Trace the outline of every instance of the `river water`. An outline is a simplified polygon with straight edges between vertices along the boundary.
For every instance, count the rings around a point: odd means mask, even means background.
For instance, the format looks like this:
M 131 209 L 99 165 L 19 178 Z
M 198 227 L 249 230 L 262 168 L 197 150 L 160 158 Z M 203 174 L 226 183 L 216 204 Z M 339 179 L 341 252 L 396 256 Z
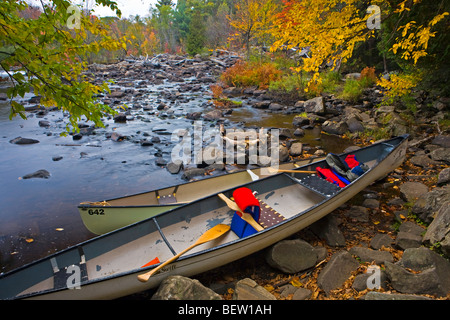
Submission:
M 94 237 L 84 226 L 78 213 L 77 204 L 86 201 L 99 201 L 182 183 L 181 173 L 174 175 L 156 164 L 155 160 L 159 155 L 168 160 L 174 144 L 170 142 L 172 131 L 179 128 L 188 129 L 192 127 L 192 121 L 185 118 L 186 113 L 200 110 L 208 98 L 203 94 L 199 94 L 186 103 L 177 105 L 170 117 L 161 117 L 154 114 L 137 111 L 138 118 L 123 124 L 114 123 L 112 119 L 105 119 L 106 128 L 96 129 L 96 133 L 76 141 L 70 136 L 63 137 L 59 134 L 64 131 L 67 119 L 61 111 L 54 111 L 42 116 L 30 112 L 27 121 L 17 117 L 12 120 L 8 119 L 10 107 L 7 101 L 0 101 L 0 267 L 0 273 L 9 271 L 67 247 Z M 244 104 L 240 109 L 236 109 L 229 118 L 230 122 L 245 119 L 245 125 L 255 125 L 267 127 L 286 127 L 291 128 L 294 115 L 268 114 L 264 111 L 254 109 Z M 352 143 L 337 137 L 321 134 L 319 128 L 306 131 L 306 135 L 300 141 L 315 146 L 321 145 L 326 151 L 340 152 Z M 149 147 L 143 147 L 133 139 L 120 142 L 115 142 L 108 138 L 106 133 L 117 132 L 126 136 L 137 137 L 148 131 L 150 138 L 157 135 L 161 142 Z M 41 169 L 49 171 L 51 175 L 49 179 L 22 179 L 23 176 Z M 38 144 L 24 145 L 13 144 L 9 141 L 19 136 L 39 140 Z M 161 87 L 148 88 L 156 101 Z M 50 121 L 50 127 L 44 128 L 39 126 L 39 120 Z M 0 82 L 0 93 L 6 93 L 7 82 Z M 176 84 L 165 83 L 164 90 L 176 88 Z M 53 157 L 60 157 L 60 161 L 54 161 Z M 24 99 L 29 99 L 33 96 L 29 94 Z

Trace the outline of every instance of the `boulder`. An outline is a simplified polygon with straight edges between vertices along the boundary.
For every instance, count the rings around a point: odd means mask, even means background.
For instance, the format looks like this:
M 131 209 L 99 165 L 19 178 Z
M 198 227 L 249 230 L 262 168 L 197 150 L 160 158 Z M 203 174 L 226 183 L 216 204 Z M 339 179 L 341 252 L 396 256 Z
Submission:
M 374 274 L 368 270 L 367 272 L 359 274 L 355 277 L 352 286 L 352 288 L 358 291 L 362 291 L 368 289 L 374 289 L 368 287 L 368 280 L 369 280 L 369 284 L 371 280 L 373 281 L 373 277 L 370 281 L 369 278 Z M 384 289 L 388 289 L 388 279 L 386 274 L 384 270 L 380 270 L 379 286 Z M 372 286 L 376 287 L 379 283 L 373 283 L 372 281 Z
M 443 169 L 439 174 L 437 184 L 440 185 L 444 185 L 450 183 L 450 167 Z
M 313 267 L 317 261 L 317 254 L 313 247 L 308 243 L 300 239 L 296 239 L 294 240 L 284 240 L 277 243 L 269 249 L 266 256 L 266 260 L 269 265 L 286 273 L 296 273 Z
M 339 287 L 350 277 L 351 273 L 359 268 L 359 263 L 353 258 L 349 252 L 345 251 L 340 251 L 332 255 L 330 260 L 324 268 L 320 273 L 317 280 L 318 285 L 328 294 L 333 290 Z
M 152 296 L 151 300 L 222 300 L 221 296 L 216 293 L 212 290 L 204 286 L 197 280 L 191 279 L 181 276 L 170 276 L 162 281 L 156 293 Z
M 450 135 L 438 135 L 433 139 L 431 143 L 435 145 L 437 145 L 446 148 L 450 148 Z
M 329 215 L 316 222 L 310 226 L 311 231 L 319 237 L 325 240 L 328 245 L 337 247 L 347 245 L 343 234 L 339 228 L 340 220 L 336 217 L 332 215 Z
M 402 258 L 398 263 L 385 262 L 385 269 L 391 284 L 394 289 L 402 293 L 417 294 L 428 294 L 435 295 L 440 297 L 445 296 L 450 292 L 450 277 L 447 276 L 450 274 L 450 262 L 436 253 L 424 247 L 414 248 L 406 249 L 403 254 Z
M 323 97 L 320 96 L 306 101 L 303 106 L 304 106 L 306 112 L 308 113 L 312 113 L 320 115 L 322 115 L 326 113 L 326 110 L 325 105 L 323 101 Z
M 203 115 L 203 118 L 204 120 L 213 121 L 221 119 L 223 115 L 221 111 L 219 110 L 213 110 Z
M 431 223 L 428 227 L 426 232 L 423 238 L 423 243 L 434 246 L 438 244 L 440 245 L 440 249 L 445 255 L 450 256 L 450 201 L 447 201 L 441 206 L 436 215 Z
M 434 216 L 444 203 L 450 201 L 450 185 L 448 185 L 440 188 L 436 188 L 429 192 L 422 194 L 417 200 L 412 208 L 412 213 L 418 216 L 419 218 L 427 223 L 431 222 Z
M 235 289 L 233 297 L 233 300 L 276 300 L 275 296 L 271 294 L 271 293 L 261 286 L 257 284 L 254 280 L 248 278 L 244 278 L 246 279 L 241 280 L 236 283 Z
M 355 117 L 350 117 L 346 122 L 347 126 L 349 131 L 353 133 L 358 132 L 362 132 L 365 130 L 364 126 L 361 121 L 360 121 Z
M 326 120 L 322 125 L 322 130 L 330 134 L 342 135 L 342 134 L 346 133 L 349 129 L 347 123 L 343 121 L 334 121 Z
M 410 162 L 416 166 L 427 168 L 434 165 L 440 163 L 430 158 L 429 155 L 415 155 L 417 156 L 413 156 L 410 160 Z
M 300 127 L 305 125 L 309 125 L 310 123 L 310 119 L 308 117 L 300 116 L 295 116 L 293 120 L 293 126 L 296 127 Z
M 407 222 L 402 223 L 396 238 L 395 245 L 404 250 L 410 248 L 417 248 L 421 246 L 422 242 L 422 235 L 426 230 L 416 224 L 410 221 L 405 221 Z
M 433 150 L 430 154 L 431 159 L 435 161 L 443 161 L 449 163 L 450 163 L 450 148 L 438 148 L 440 149 Z

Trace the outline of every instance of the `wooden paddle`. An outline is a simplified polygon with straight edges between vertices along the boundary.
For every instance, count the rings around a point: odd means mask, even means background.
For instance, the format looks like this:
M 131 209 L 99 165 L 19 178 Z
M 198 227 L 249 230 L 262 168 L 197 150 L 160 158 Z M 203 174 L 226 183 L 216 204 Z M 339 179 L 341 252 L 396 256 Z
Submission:
M 282 173 L 300 173 L 313 174 L 317 173 L 315 171 L 311 171 L 293 170 L 285 170 L 277 169 L 270 167 L 269 166 L 268 170 L 273 173 L 277 173 L 275 172 Z
M 230 230 L 230 225 L 218 224 L 205 232 L 195 243 L 182 251 L 173 257 L 161 264 L 157 267 L 146 273 L 138 276 L 138 280 L 142 282 L 146 282 L 153 274 L 165 266 L 169 264 L 177 259 L 182 255 L 195 247 L 199 245 L 213 240 L 225 234 Z
M 255 230 L 260 231 L 264 230 L 262 226 L 256 222 L 252 216 L 249 213 L 243 212 L 235 202 L 225 196 L 225 195 L 221 193 L 217 195 L 222 199 L 222 200 L 226 202 L 227 206 L 231 209 L 239 212 L 241 216 L 241 218 L 252 226 Z

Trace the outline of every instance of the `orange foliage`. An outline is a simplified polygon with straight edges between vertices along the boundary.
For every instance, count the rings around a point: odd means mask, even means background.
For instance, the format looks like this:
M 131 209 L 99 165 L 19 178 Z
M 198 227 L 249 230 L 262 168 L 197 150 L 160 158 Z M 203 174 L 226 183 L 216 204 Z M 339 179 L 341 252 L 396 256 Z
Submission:
M 267 89 L 270 83 L 278 79 L 281 75 L 282 71 L 278 69 L 273 63 L 262 63 L 238 61 L 236 64 L 229 68 L 222 74 L 221 79 L 226 84 L 230 86 L 239 87 L 245 87 L 256 86 L 262 89 Z
M 375 74 L 375 68 L 373 67 L 366 67 L 361 71 L 360 75 L 360 79 L 362 79 L 366 78 L 375 83 L 377 80 L 377 78 Z

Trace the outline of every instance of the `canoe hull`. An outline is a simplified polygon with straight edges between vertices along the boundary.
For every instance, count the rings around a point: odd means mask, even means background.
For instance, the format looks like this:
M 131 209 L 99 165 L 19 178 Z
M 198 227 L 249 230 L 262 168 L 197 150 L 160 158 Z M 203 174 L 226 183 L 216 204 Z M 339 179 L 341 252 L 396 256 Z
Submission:
M 69 289 L 65 288 L 40 292 L 27 296 L 21 296 L 17 298 L 44 299 L 112 299 L 147 290 L 158 286 L 163 279 L 171 275 L 178 275 L 191 276 L 223 265 L 244 257 L 263 249 L 295 233 L 327 215 L 353 197 L 373 182 L 384 177 L 403 162 L 406 152 L 406 136 L 390 148 L 374 148 L 374 153 L 380 153 L 378 158 L 369 171 L 345 188 L 330 196 L 314 196 L 306 193 L 304 200 L 298 200 L 295 205 L 301 204 L 309 199 L 311 204 L 305 209 L 300 208 L 295 214 L 291 214 L 285 221 L 243 239 L 238 238 L 230 232 L 220 242 L 201 245 L 197 251 L 182 257 L 153 276 L 145 284 L 139 281 L 136 276 L 153 268 L 149 267 L 140 269 L 136 267 L 109 275 L 92 281 L 88 281 L 78 289 Z M 161 227 L 168 237 L 173 235 L 170 231 L 171 225 L 167 225 L 167 218 L 180 215 L 178 232 L 195 233 L 196 229 L 188 230 L 183 229 L 191 223 L 195 225 L 195 219 L 204 219 L 203 215 L 194 216 L 185 221 L 180 221 L 190 212 L 197 212 L 201 210 L 210 211 L 220 207 L 220 200 L 217 196 L 213 195 L 161 215 L 155 218 L 143 221 L 79 245 L 87 251 L 90 244 L 95 244 L 99 248 L 109 245 L 111 241 L 117 241 L 132 234 L 141 233 L 144 237 L 152 222 L 158 220 Z M 285 190 L 295 190 L 303 192 L 305 188 L 294 181 L 301 175 L 296 173 L 288 175 L 284 174 L 259 180 L 247 185 L 253 190 L 257 191 L 267 202 L 271 201 L 271 205 L 279 203 L 281 208 L 289 208 L 285 212 L 291 210 Z M 142 248 L 135 248 L 150 260 L 149 253 L 141 249 L 147 244 L 144 240 Z M 127 251 L 130 240 L 127 238 L 123 247 L 122 254 Z M 94 264 L 101 259 L 93 257 L 92 260 Z M 225 194 L 229 195 L 233 190 L 226 190 Z M 174 245 L 178 242 L 170 239 Z M 362 152 L 360 158 L 365 158 Z M 103 264 L 103 269 L 108 266 Z

